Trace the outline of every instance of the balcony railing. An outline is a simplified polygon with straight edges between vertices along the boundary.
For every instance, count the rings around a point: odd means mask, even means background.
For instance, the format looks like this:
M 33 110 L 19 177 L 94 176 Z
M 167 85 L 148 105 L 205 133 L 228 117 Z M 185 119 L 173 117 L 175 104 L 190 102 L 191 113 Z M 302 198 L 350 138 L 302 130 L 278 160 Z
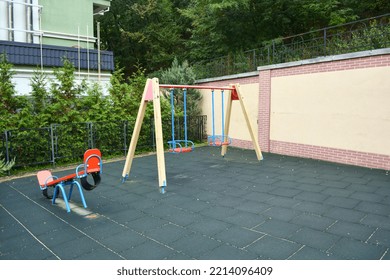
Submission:
M 63 67 L 63 59 L 66 58 L 73 63 L 74 67 L 81 69 L 98 70 L 98 65 L 99 61 L 98 57 L 99 53 L 97 50 L 91 49 L 77 48 L 46 45 L 16 42 L 6 41 L 0 41 L 0 54 L 6 54 L 8 62 L 14 65 L 27 66 L 31 66 L 35 67 L 39 66 L 48 67 Z M 102 71 L 114 71 L 114 65 L 113 52 L 109 51 L 100 51 L 100 63 Z

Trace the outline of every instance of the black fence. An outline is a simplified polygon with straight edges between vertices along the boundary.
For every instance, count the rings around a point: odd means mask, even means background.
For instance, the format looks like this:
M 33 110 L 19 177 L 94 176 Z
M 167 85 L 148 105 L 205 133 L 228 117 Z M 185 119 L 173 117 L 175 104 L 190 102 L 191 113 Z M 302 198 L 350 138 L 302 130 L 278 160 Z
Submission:
M 325 56 L 335 55 L 353 52 L 386 48 L 390 47 L 390 14 L 386 14 L 381 16 L 353 22 L 341 25 L 329 27 L 289 37 L 276 39 L 266 42 L 262 47 L 209 60 L 200 62 L 194 65 L 195 71 L 199 79 L 222 76 L 254 71 L 260 66 L 289 62 Z
M 53 165 L 64 163 L 70 163 L 80 160 L 87 149 L 93 148 L 97 148 L 101 150 L 103 157 L 125 156 L 127 152 L 133 130 L 133 124 L 127 121 L 120 121 L 116 122 L 95 122 L 60 124 L 53 124 L 49 127 L 25 129 L 6 130 L 0 137 L 1 143 L 0 149 L 6 161 L 15 160 L 14 169 L 40 165 Z M 207 116 L 197 116 L 195 117 L 187 117 L 187 127 L 188 139 L 198 143 L 204 142 L 207 138 L 206 131 Z M 154 119 L 146 119 L 143 123 L 137 146 L 137 152 L 155 151 Z M 183 118 L 175 117 L 175 139 L 179 139 L 183 138 L 184 131 Z M 171 137 L 171 119 L 163 120 L 164 140 L 165 144 Z

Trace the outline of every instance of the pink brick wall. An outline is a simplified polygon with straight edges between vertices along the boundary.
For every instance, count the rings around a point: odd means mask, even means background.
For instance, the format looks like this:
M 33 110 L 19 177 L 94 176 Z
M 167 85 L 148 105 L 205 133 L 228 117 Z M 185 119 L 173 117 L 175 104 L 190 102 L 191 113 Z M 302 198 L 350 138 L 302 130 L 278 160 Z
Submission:
M 272 153 L 294 156 L 305 158 L 309 158 L 340 163 L 345 164 L 361 166 L 365 167 L 382 169 L 386 170 L 390 170 L 390 156 L 374 154 L 348 150 L 332 148 L 328 147 L 322 147 L 295 143 L 291 143 L 279 141 L 271 141 L 271 149 L 270 149 Z
M 255 76 L 205 83 L 201 85 L 225 86 L 232 83 L 248 84 L 251 83 L 259 83 L 259 89 L 258 136 L 260 147 L 263 152 L 268 152 L 292 156 L 322 160 L 379 169 L 390 170 L 390 156 L 386 155 L 374 154 L 357 151 L 347 150 L 296 143 L 290 143 L 270 140 L 270 120 L 271 98 L 272 91 L 271 84 L 272 77 L 288 76 L 315 73 L 337 71 L 375 67 L 390 66 L 390 54 L 380 55 L 339 60 L 300 65 L 296 66 L 272 69 L 262 70 L 259 72 L 259 76 Z M 245 141 L 238 139 L 232 139 L 232 145 L 240 148 L 253 149 L 252 141 Z
M 269 150 L 270 152 L 279 154 L 317 159 L 322 160 L 340 163 L 380 169 L 390 170 L 390 156 L 386 155 L 374 154 L 357 151 L 339 149 L 327 147 L 322 147 L 297 143 L 290 143 L 278 141 L 270 141 Z M 390 55 L 373 56 L 356 58 L 326 62 L 290 67 L 274 69 L 270 70 L 260 71 L 260 81 L 262 76 L 265 78 L 269 75 L 269 84 L 273 77 L 288 76 L 313 73 L 328 72 L 376 67 L 390 66 Z M 272 94 L 266 81 L 260 84 L 260 92 Z M 266 72 L 272 71 L 270 75 Z
M 270 152 L 270 120 L 271 98 L 271 70 L 266 70 L 259 73 L 259 98 L 258 129 L 258 136 L 260 148 L 265 152 Z

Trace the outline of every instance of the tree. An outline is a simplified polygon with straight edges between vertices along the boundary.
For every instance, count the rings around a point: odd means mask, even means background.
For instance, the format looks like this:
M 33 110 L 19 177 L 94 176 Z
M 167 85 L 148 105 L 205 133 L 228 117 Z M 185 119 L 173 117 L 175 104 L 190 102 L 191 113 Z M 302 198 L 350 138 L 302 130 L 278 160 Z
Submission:
M 161 72 L 160 82 L 166 84 L 190 85 L 195 83 L 196 78 L 193 69 L 189 65 L 189 63 L 185 60 L 181 65 L 176 57 L 172 63 L 171 67 L 166 70 Z M 201 109 L 199 108 L 199 104 L 202 98 L 202 96 L 198 90 L 189 89 L 187 93 L 187 116 L 197 116 L 201 114 Z M 183 94 L 179 94 L 179 91 L 176 90 L 175 95 L 175 105 L 177 113 L 181 114 L 184 106 L 183 101 Z M 169 95 L 169 93 L 166 94 Z
M 2 114 L 7 113 L 15 113 L 17 108 L 17 104 L 15 98 L 16 93 L 15 86 L 12 81 L 12 79 L 15 73 L 12 71 L 13 65 L 9 63 L 7 59 L 5 54 L 1 54 L 0 57 L 0 111 Z
M 13 127 L 17 122 L 16 117 L 17 111 L 19 107 L 19 98 L 16 97 L 16 93 L 15 86 L 12 81 L 12 79 L 15 73 L 12 70 L 13 65 L 8 62 L 5 54 L 0 54 L 0 130 L 2 131 L 10 127 Z
M 50 103 L 46 109 L 47 114 L 51 116 L 50 123 L 61 123 L 80 122 L 82 119 L 78 109 L 78 99 L 85 90 L 86 86 L 85 81 L 79 85 L 75 83 L 75 67 L 68 59 L 64 58 L 63 61 L 63 66 L 54 70 L 54 78 L 51 82 L 50 95 L 49 93 Z
M 110 12 L 105 15 L 101 20 L 102 28 L 102 41 L 107 48 L 114 51 L 116 57 L 125 68 L 125 75 L 130 76 L 132 72 L 137 71 L 137 64 L 151 72 L 155 71 L 170 64 L 173 59 L 175 53 L 182 48 L 183 42 L 181 35 L 183 27 L 177 23 L 178 17 L 176 16 L 175 5 L 182 5 L 181 1 L 159 0 L 136 0 L 130 1 L 118 0 L 112 2 Z

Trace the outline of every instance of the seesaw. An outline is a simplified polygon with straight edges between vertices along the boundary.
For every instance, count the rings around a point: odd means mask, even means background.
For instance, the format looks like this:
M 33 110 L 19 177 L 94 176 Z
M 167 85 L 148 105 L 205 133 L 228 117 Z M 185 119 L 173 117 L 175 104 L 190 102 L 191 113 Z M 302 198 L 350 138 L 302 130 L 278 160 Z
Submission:
M 38 182 L 44 196 L 49 199 L 52 199 L 52 204 L 54 204 L 60 190 L 66 206 L 67 212 L 70 212 L 69 201 L 71 197 L 74 185 L 76 185 L 79 191 L 82 203 L 84 208 L 87 208 L 82 188 L 89 191 L 94 189 L 100 183 L 101 179 L 100 175 L 102 172 L 102 162 L 100 149 L 89 149 L 84 154 L 84 158 L 83 163 L 76 167 L 75 173 L 58 178 L 57 176 L 53 176 L 50 170 L 43 170 L 38 172 L 37 175 Z M 49 196 L 47 191 L 48 187 L 54 187 L 54 192 L 52 197 Z M 93 184 L 89 183 L 87 179 L 90 174 L 94 180 Z M 68 195 L 66 193 L 65 186 L 71 186 Z M 76 180 L 80 178 L 80 183 Z

